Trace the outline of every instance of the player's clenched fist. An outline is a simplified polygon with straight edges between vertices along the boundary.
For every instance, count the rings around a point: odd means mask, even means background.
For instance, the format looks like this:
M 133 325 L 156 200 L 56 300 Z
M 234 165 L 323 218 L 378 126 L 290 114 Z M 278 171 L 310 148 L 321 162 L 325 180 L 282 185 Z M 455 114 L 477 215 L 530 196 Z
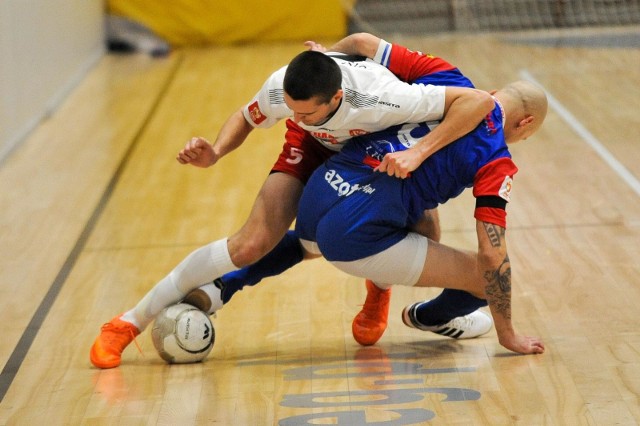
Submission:
M 176 160 L 182 164 L 190 164 L 197 167 L 201 167 L 205 168 L 214 164 L 220 158 L 215 152 L 212 145 L 205 139 L 201 137 L 193 137 L 178 154 Z
M 386 154 L 381 163 L 373 170 L 380 172 L 385 172 L 390 176 L 394 176 L 403 179 L 407 177 L 420 165 L 422 160 L 416 156 L 414 154 L 411 150 L 402 151 Z

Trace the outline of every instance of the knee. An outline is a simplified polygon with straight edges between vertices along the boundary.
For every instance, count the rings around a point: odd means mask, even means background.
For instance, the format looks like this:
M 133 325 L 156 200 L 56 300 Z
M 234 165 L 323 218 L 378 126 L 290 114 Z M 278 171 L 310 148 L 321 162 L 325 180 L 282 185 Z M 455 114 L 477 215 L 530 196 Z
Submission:
M 248 237 L 242 237 L 240 234 L 229 238 L 228 246 L 231 259 L 234 265 L 240 268 L 247 266 L 256 262 L 266 255 L 273 247 L 274 244 L 268 236 L 260 233 L 257 233 Z

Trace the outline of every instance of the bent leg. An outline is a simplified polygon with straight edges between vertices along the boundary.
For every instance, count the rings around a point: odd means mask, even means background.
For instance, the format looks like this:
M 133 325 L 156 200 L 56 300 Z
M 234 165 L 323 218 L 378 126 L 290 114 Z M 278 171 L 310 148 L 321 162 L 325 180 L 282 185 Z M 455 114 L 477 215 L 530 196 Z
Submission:
M 215 278 L 214 282 L 208 283 L 190 293 L 185 297 L 185 301 L 210 314 L 214 313 L 232 298 L 234 294 L 245 286 L 257 284 L 264 278 L 282 273 L 302 260 L 302 250 L 296 236 L 286 233 L 295 217 L 303 188 L 302 182 L 297 178 L 285 173 L 276 172 L 269 175 L 257 196 L 248 219 L 238 232 L 229 238 L 229 248 L 230 256 L 234 264 L 242 269 Z
M 125 313 L 121 318 L 134 324 L 141 332 L 163 308 L 184 299 L 189 292 L 229 272 L 236 270 L 240 267 L 259 259 L 276 245 L 285 233 L 295 216 L 297 200 L 302 190 L 302 184 L 296 178 L 276 172 L 267 178 L 256 200 L 250 216 L 242 229 L 228 239 L 223 239 L 195 251 L 186 258 L 168 275 L 157 283 L 132 310 Z
M 366 346 L 375 344 L 383 335 L 387 327 L 391 293 L 391 288 L 382 288 L 370 280 L 365 280 L 366 298 L 361 310 L 357 313 L 352 322 L 352 334 L 355 340 L 360 344 Z M 419 221 L 411 227 L 413 231 L 430 239 L 436 241 L 440 241 L 441 233 L 439 223 L 438 209 L 432 209 L 430 210 L 425 210 L 423 215 Z
M 145 327 L 166 307 L 181 300 L 187 293 L 215 276 L 237 269 L 230 259 L 225 238 L 202 247 L 192 252 L 167 275 L 154 286 L 132 310 L 128 311 L 121 316 L 117 316 L 102 326 L 101 331 L 90 350 L 90 359 L 93 365 L 100 368 L 112 368 L 120 365 L 122 352 Z
M 303 253 L 299 243 L 292 231 L 287 232 L 295 217 L 303 188 L 302 182 L 293 176 L 277 172 L 268 176 L 255 201 L 251 213 L 242 228 L 228 240 L 231 259 L 243 269 L 220 277 L 221 295 L 221 303 L 227 303 L 237 291 L 241 290 L 244 286 L 257 284 L 264 278 L 282 273 L 302 260 Z
M 123 315 L 122 319 L 133 324 L 141 331 L 148 326 L 163 308 L 181 300 L 192 290 L 211 280 L 212 278 L 237 269 L 229 257 L 226 239 L 222 239 L 197 249 L 192 252 L 167 275 L 156 284 L 138 303 L 134 308 Z
M 241 290 L 245 286 L 252 286 L 258 283 L 265 278 L 278 275 L 295 265 L 303 260 L 304 254 L 302 247 L 298 238 L 294 231 L 289 230 L 276 247 L 255 263 L 239 270 L 231 272 L 220 278 L 221 294 L 222 303 L 226 304 L 236 292 Z
M 477 254 L 452 248 L 434 241 L 429 241 L 428 252 L 419 278 L 415 286 L 447 288 L 466 291 L 477 297 L 484 297 L 484 288 L 482 284 L 482 280 L 478 272 Z
M 299 201 L 303 188 L 302 182 L 296 178 L 284 173 L 272 173 L 266 179 L 257 197 L 247 220 L 240 230 L 230 237 L 228 242 L 231 259 L 236 266 L 243 267 L 255 263 L 272 250 L 285 234 L 291 225 L 296 215 Z
M 487 301 L 483 299 L 476 297 L 465 291 L 450 289 L 444 289 L 440 295 L 433 299 L 425 302 L 416 309 L 416 317 L 419 322 L 426 326 L 433 326 L 446 323 L 454 318 L 464 316 L 473 312 L 482 307 L 487 306 Z M 439 217 L 437 209 L 426 210 L 424 215 L 418 223 L 412 227 L 413 231 L 427 237 L 431 240 L 438 242 L 440 241 L 441 233 L 439 223 Z
M 440 324 L 456 317 L 470 313 L 487 304 L 482 298 L 484 290 L 481 277 L 477 271 L 477 258 L 475 254 L 454 249 L 433 241 L 429 241 L 425 238 L 411 232 L 402 241 L 377 254 L 352 262 L 331 262 L 338 268 L 350 274 L 371 279 L 381 287 L 391 283 L 410 286 L 440 287 L 446 289 L 434 302 L 438 310 L 425 325 Z M 428 311 L 421 306 L 420 311 Z

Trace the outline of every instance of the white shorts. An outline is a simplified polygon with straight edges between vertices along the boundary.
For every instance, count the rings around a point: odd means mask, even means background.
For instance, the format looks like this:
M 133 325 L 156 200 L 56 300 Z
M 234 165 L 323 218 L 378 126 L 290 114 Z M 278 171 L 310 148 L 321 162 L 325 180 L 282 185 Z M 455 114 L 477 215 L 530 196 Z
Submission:
M 381 252 L 365 258 L 353 261 L 334 261 L 330 263 L 348 274 L 372 280 L 379 288 L 387 288 L 393 285 L 415 286 L 423 270 L 427 255 L 428 241 L 426 237 L 410 232 L 403 240 Z M 320 254 L 317 243 L 301 239 L 302 246 L 311 253 Z

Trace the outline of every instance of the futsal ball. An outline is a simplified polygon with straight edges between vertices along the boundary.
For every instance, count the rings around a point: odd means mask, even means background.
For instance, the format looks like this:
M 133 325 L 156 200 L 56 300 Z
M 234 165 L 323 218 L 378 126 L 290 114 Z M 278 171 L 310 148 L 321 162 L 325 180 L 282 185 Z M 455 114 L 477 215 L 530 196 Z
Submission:
M 204 312 L 191 305 L 183 303 L 178 303 L 162 310 L 155 320 L 151 333 L 153 343 L 161 358 L 170 363 L 193 363 L 202 361 L 209 353 L 213 346 L 215 338 L 215 332 L 209 316 Z

